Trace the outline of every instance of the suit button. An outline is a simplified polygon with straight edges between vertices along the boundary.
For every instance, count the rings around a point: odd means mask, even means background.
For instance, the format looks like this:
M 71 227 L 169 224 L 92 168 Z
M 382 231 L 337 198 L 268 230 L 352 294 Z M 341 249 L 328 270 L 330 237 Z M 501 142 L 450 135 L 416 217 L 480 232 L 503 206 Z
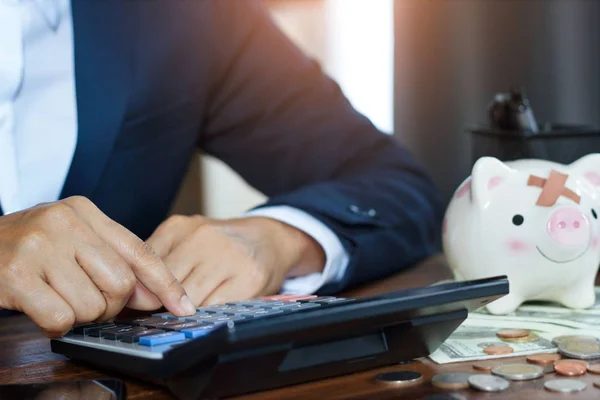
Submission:
M 356 214 L 360 213 L 361 211 L 359 207 L 355 205 L 350 205 L 352 206 L 349 206 L 350 211 Z
M 369 209 L 367 212 L 367 214 L 368 216 L 373 218 L 374 217 L 378 214 L 377 213 L 375 209 Z

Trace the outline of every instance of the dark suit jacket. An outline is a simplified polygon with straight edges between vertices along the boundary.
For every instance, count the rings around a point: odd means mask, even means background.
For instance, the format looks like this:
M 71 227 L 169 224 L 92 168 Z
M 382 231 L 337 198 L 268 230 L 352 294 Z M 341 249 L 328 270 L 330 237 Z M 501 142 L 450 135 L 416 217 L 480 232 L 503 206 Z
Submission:
M 370 121 L 354 110 L 334 82 L 327 78 L 316 63 L 305 56 L 273 24 L 258 0 L 72 0 L 74 24 L 76 87 L 79 130 L 75 155 L 61 196 L 83 195 L 91 199 L 103 212 L 145 239 L 165 218 L 196 148 L 223 160 L 251 184 L 271 198 L 266 205 L 288 205 L 306 211 L 335 231 L 352 258 L 344 282 L 322 289 L 327 293 L 395 272 L 437 251 L 436 245 L 441 216 L 437 191 L 423 171 L 393 138 L 377 131 Z

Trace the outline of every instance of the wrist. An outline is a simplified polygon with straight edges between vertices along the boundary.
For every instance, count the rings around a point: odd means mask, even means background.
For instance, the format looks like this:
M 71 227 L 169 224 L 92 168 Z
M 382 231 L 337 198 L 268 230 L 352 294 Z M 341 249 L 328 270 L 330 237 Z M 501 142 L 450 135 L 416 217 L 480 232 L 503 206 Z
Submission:
M 267 236 L 271 239 L 274 250 L 280 252 L 281 256 L 277 258 L 283 263 L 282 267 L 287 278 L 299 276 L 303 276 L 323 271 L 326 261 L 326 257 L 323 247 L 313 238 L 301 230 L 278 220 L 265 217 L 250 217 L 263 227 Z

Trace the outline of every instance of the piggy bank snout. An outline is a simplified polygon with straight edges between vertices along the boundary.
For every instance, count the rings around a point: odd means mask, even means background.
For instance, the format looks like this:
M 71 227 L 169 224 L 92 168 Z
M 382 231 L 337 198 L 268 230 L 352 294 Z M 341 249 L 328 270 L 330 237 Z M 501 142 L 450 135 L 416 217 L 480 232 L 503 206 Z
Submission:
M 590 228 L 589 221 L 581 211 L 575 207 L 564 207 L 555 211 L 550 217 L 548 221 L 547 228 L 548 233 L 554 242 L 562 246 L 581 246 L 588 243 L 590 235 Z

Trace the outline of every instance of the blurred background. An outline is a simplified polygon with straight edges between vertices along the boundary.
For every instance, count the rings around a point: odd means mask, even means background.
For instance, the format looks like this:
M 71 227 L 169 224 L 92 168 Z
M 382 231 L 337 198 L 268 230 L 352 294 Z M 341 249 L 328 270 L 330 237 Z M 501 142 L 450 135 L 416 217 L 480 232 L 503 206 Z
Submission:
M 378 128 L 405 144 L 425 166 L 448 201 L 454 190 L 471 171 L 471 139 L 467 126 L 487 122 L 487 109 L 495 94 L 517 86 L 524 88 L 539 121 L 600 126 L 600 1 L 584 0 L 264 0 L 265 4 L 282 30 L 307 53 L 319 61 L 326 73 L 336 80 L 355 107 L 373 121 Z M 186 213 L 200 212 L 211 217 L 225 218 L 235 216 L 264 201 L 264 197 L 245 184 L 238 176 L 217 160 L 199 154 L 182 189 L 174 211 Z M 600 149 L 589 148 L 590 153 Z

